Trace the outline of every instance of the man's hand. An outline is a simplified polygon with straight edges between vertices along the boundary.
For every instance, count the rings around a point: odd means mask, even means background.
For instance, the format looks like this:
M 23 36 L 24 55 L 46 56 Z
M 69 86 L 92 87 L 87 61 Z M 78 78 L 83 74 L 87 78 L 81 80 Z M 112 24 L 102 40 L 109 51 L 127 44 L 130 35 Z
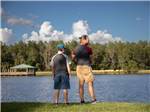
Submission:
M 71 77 L 71 76 L 69 73 L 69 81 Z
M 52 74 L 52 78 L 54 81 L 55 76 L 56 75 Z
M 75 59 L 75 55 L 73 51 L 72 50 L 71 56 L 73 61 Z
M 53 65 L 52 67 L 52 77 L 53 81 L 55 77 L 55 73 Z

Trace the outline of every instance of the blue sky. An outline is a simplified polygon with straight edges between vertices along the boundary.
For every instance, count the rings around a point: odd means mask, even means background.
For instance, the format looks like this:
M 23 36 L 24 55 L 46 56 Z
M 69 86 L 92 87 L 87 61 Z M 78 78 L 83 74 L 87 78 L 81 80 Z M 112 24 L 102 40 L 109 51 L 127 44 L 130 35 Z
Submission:
M 128 1 L 124 2 L 100 2 L 83 2 L 79 1 L 73 2 L 49 2 L 51 1 L 43 2 L 33 2 L 29 1 L 21 2 L 15 1 L 17 2 L 2 2 L 2 10 L 10 17 L 19 18 L 23 18 L 27 20 L 31 20 L 32 21 L 32 25 L 27 25 L 13 24 L 13 25 L 8 23 L 5 19 L 2 19 L 2 28 L 7 28 L 12 29 L 13 33 L 13 35 L 16 39 L 17 40 L 21 40 L 24 33 L 28 33 L 29 34 L 33 31 L 38 31 L 39 29 L 40 28 L 35 26 L 40 26 L 43 22 L 44 21 L 50 21 L 54 28 L 60 31 L 64 31 L 64 33 L 68 34 L 72 33 L 72 24 L 77 21 L 80 20 L 86 20 L 90 28 L 90 33 L 96 32 L 98 30 L 104 31 L 105 30 L 114 36 L 120 37 L 124 40 L 127 41 L 131 41 L 146 40 L 150 39 L 150 6 L 150 2 L 141 2 L 143 1 L 135 2 Z

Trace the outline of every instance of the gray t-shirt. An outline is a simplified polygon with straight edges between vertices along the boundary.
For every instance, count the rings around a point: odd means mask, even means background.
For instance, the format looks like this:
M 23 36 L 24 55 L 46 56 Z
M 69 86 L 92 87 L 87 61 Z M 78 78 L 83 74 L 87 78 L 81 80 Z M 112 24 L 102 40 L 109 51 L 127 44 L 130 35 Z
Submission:
M 54 68 L 55 75 L 56 75 L 63 72 L 67 74 L 68 74 L 67 63 L 68 65 L 67 56 L 66 55 L 61 53 L 57 53 L 54 57 L 53 55 L 50 65 Z
M 92 49 L 85 45 L 79 45 L 79 47 L 78 45 L 74 51 L 75 56 L 77 64 L 78 65 L 91 65 L 91 61 L 90 56 L 92 53 Z

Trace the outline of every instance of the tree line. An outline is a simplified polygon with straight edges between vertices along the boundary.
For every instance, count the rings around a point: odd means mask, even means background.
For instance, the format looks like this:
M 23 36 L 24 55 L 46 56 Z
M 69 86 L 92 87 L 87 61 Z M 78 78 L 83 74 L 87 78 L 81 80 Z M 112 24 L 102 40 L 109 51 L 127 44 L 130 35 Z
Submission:
M 93 50 L 92 61 L 92 65 L 93 69 L 100 70 L 106 70 L 108 69 L 119 70 L 136 71 L 140 69 L 150 69 L 150 42 L 148 41 L 140 41 L 136 42 L 111 42 L 106 44 L 90 43 L 90 46 Z M 5 43 L 1 43 L 1 71 L 6 71 L 12 66 L 24 63 L 27 64 L 37 67 L 38 70 L 42 71 L 46 70 L 50 70 L 50 66 L 49 64 L 52 57 L 57 51 L 56 45 L 60 43 L 64 43 L 65 45 L 65 53 L 69 56 L 71 61 L 71 52 L 78 44 L 76 41 L 72 40 L 72 41 L 65 43 L 63 41 L 59 41 L 41 42 L 43 41 L 38 42 L 30 41 L 27 43 L 20 41 L 12 45 L 6 45 Z M 75 65 L 72 60 L 71 63 L 71 69 L 75 71 Z

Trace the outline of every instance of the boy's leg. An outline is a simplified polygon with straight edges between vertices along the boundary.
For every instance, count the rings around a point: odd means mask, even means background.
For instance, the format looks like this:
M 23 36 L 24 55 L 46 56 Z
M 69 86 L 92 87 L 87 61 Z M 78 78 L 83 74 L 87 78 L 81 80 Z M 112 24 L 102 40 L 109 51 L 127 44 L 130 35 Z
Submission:
M 55 89 L 54 92 L 54 103 L 58 104 L 59 100 L 59 96 L 60 90 L 59 89 Z
M 88 87 L 89 93 L 93 101 L 97 100 L 96 99 L 95 93 L 94 90 L 93 81 L 89 81 L 91 82 L 88 82 Z
M 80 98 L 81 102 L 84 101 L 84 82 L 86 81 L 80 80 L 79 81 L 79 90 Z
M 66 89 L 63 90 L 64 94 L 64 103 L 67 104 L 68 102 L 68 90 Z

